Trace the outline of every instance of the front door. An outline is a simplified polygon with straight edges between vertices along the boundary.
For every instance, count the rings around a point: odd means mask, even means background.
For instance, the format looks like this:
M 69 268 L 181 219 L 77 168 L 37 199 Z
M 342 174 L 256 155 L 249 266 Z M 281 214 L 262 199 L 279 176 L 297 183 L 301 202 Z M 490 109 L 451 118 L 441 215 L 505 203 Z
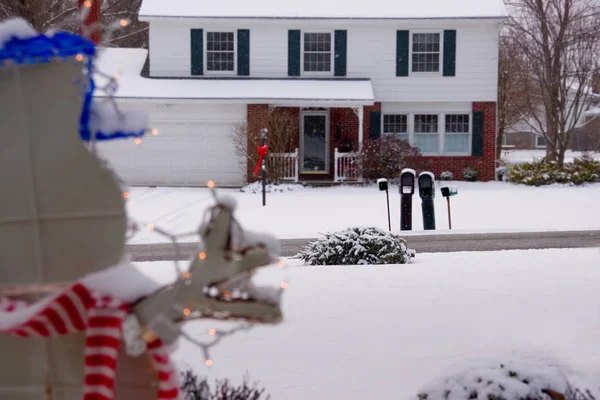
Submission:
M 328 111 L 311 111 L 302 113 L 302 138 L 301 173 L 328 173 L 329 169 L 329 140 L 328 115 Z

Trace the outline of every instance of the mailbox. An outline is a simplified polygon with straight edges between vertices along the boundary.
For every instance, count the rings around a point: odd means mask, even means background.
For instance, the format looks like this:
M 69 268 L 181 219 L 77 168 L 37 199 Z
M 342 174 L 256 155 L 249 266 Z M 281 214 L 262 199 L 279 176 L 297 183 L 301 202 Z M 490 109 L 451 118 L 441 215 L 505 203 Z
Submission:
M 415 191 L 415 180 L 416 172 L 412 169 L 402 169 L 400 183 L 400 193 L 403 195 L 407 194 L 408 195 L 413 195 Z
M 421 198 L 429 197 L 434 198 L 435 196 L 435 179 L 433 174 L 429 172 L 424 172 L 419 175 L 418 180 L 419 190 L 419 194 Z
M 380 191 L 387 191 L 388 189 L 388 180 L 384 178 L 381 178 L 377 180 L 378 186 Z
M 443 197 L 450 197 L 456 195 L 457 195 L 457 188 L 452 186 L 441 187 L 441 193 Z

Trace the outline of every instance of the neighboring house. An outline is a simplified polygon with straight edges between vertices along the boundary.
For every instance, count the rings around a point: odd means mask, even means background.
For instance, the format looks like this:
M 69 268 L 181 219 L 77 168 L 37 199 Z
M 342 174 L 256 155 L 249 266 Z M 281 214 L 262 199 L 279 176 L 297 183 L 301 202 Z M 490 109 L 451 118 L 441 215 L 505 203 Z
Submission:
M 575 151 L 600 151 L 600 76 L 596 76 L 593 80 L 591 88 L 592 94 L 577 126 L 572 133 L 569 149 Z M 546 140 L 543 135 L 538 132 L 534 132 L 532 126 L 536 127 L 538 125 L 532 120 L 528 121 L 522 120 L 507 130 L 503 138 L 503 149 L 508 150 L 519 150 L 542 149 L 546 149 Z
M 128 184 L 159 185 L 205 185 L 210 178 L 221 186 L 239 186 L 252 179 L 254 166 L 248 163 L 247 171 L 240 171 L 231 138 L 235 124 L 246 123 L 249 132 L 255 134 L 265 127 L 274 108 L 287 107 L 297 115 L 297 155 L 289 149 L 296 170 L 288 174 L 290 179 L 330 181 L 356 178 L 343 165 L 349 165 L 365 142 L 384 135 L 395 135 L 408 140 L 421 150 L 426 167 L 436 174 L 449 170 L 459 179 L 465 166 L 477 168 L 483 180 L 494 180 L 499 26 L 507 17 L 502 0 L 422 0 L 415 2 L 311 0 L 296 1 L 266 0 L 234 0 L 217 2 L 144 0 L 139 13 L 140 20 L 149 22 L 149 56 L 147 61 L 143 50 L 107 49 L 99 65 L 110 73 L 119 72 L 121 76 L 120 90 L 115 94 L 121 106 L 145 109 L 161 133 L 145 140 L 137 149 L 129 142 L 102 146 L 101 153 L 118 166 Z M 338 127 L 352 140 L 351 148 L 340 142 Z

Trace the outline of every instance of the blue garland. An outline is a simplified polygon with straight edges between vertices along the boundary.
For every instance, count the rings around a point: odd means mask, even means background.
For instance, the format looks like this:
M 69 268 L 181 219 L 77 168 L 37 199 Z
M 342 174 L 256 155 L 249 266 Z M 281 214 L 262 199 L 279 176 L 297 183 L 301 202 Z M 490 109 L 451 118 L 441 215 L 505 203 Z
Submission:
M 5 43 L 4 47 L 0 48 L 0 67 L 9 63 L 14 63 L 19 65 L 28 64 L 39 64 L 48 63 L 53 60 L 73 57 L 79 55 L 85 56 L 88 60 L 85 76 L 86 74 L 87 83 L 80 120 L 80 136 L 82 140 L 87 142 L 92 138 L 89 125 L 91 109 L 95 87 L 95 83 L 93 79 L 93 60 L 97 53 L 95 44 L 88 39 L 78 35 L 62 32 L 58 32 L 52 36 L 40 35 L 25 39 L 21 39 L 14 37 Z M 96 132 L 94 140 L 103 141 L 123 138 L 140 137 L 144 135 L 145 130 L 135 132 Z

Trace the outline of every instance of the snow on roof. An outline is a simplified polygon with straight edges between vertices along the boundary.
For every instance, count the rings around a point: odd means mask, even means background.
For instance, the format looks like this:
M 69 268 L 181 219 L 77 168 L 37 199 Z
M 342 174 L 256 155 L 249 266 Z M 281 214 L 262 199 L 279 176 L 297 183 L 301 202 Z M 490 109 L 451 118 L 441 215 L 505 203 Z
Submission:
M 145 20 L 163 17 L 232 18 L 264 18 L 355 19 L 418 19 L 441 18 L 504 18 L 508 15 L 502 0 L 430 0 L 408 1 L 370 0 L 367 4 L 362 0 L 345 0 L 342 5 L 339 0 L 305 0 L 292 2 L 279 0 L 239 0 L 217 1 L 182 0 L 144 0 L 139 13 L 140 20 Z
M 251 79 L 153 79 L 139 76 L 146 59 L 147 50 L 141 49 L 106 48 L 99 50 L 99 56 L 96 62 L 96 68 L 101 72 L 112 76 L 119 74 L 119 87 L 113 97 L 120 98 L 157 99 L 177 99 L 249 102 L 259 104 L 289 104 L 302 105 L 305 101 L 308 105 L 317 106 L 323 104 L 342 103 L 349 106 L 354 105 L 373 104 L 374 98 L 371 82 L 367 80 L 349 80 Z M 108 81 L 98 74 L 95 79 L 99 88 Z M 95 97 L 104 97 L 103 93 L 97 93 Z

